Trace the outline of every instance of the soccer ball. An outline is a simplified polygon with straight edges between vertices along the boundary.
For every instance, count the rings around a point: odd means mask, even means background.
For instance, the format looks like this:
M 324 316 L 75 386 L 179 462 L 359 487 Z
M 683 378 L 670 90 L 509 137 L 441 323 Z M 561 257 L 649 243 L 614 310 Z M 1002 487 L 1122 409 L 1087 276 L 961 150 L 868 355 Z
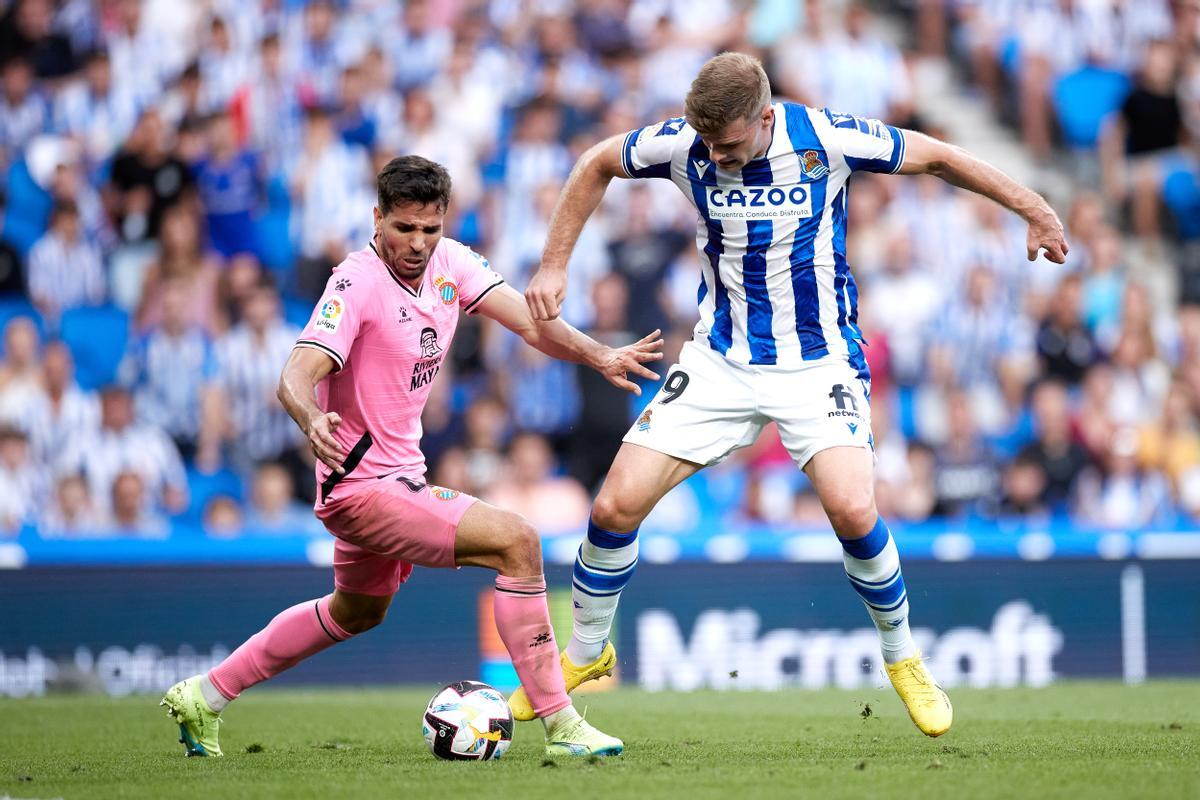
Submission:
M 430 701 L 423 715 L 422 731 L 427 745 L 433 755 L 446 760 L 490 760 L 500 758 L 511 745 L 513 733 L 513 717 L 504 696 L 490 685 L 474 681 L 461 681 L 451 684 L 438 691 Z

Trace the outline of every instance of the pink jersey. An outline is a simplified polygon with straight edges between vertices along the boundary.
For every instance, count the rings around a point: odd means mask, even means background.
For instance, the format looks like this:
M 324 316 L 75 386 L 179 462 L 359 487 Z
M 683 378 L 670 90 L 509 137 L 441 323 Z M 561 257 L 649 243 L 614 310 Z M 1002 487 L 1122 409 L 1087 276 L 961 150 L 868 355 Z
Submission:
M 483 257 L 457 241 L 443 237 L 433 253 L 418 292 L 396 279 L 371 246 L 353 253 L 332 271 L 324 294 L 295 346 L 316 348 L 334 360 L 336 369 L 317 385 L 317 404 L 325 411 L 337 412 L 343 421 L 334 435 L 348 453 L 343 477 L 317 461 L 318 506 L 333 497 L 346 496 L 365 483 L 391 474 L 419 479 L 425 474 L 425 459 L 418 446 L 422 435 L 421 415 L 433 382 L 450 346 L 461 310 L 472 314 L 486 295 L 504 282 Z

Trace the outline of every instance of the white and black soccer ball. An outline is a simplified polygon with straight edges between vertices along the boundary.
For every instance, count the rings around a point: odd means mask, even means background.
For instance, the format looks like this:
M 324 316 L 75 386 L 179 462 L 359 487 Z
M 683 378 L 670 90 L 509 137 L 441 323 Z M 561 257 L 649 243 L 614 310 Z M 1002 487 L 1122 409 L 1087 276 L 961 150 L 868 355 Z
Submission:
M 508 749 L 512 743 L 514 721 L 506 699 L 499 691 L 484 683 L 473 681 L 460 681 L 451 684 L 438 691 L 430 701 L 423 716 L 422 731 L 429 750 L 439 758 L 450 760 L 490 760 L 500 758 Z

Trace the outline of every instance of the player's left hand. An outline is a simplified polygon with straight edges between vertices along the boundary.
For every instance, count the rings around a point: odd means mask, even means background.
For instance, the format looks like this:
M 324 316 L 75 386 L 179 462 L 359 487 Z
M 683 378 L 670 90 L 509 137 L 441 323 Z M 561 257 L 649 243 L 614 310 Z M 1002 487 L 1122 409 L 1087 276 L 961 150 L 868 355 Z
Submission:
M 1029 220 L 1027 239 L 1027 254 L 1029 262 L 1036 261 L 1039 251 L 1046 250 L 1046 259 L 1059 264 L 1064 263 L 1069 248 L 1062 225 L 1056 213 L 1047 206 L 1039 215 Z
M 645 366 L 646 362 L 658 361 L 664 357 L 661 351 L 664 342 L 660 337 L 661 331 L 657 329 L 650 334 L 635 343 L 619 348 L 608 348 L 602 357 L 597 369 L 612 385 L 640 396 L 642 389 L 628 378 L 630 373 L 652 380 L 659 380 L 660 376 Z

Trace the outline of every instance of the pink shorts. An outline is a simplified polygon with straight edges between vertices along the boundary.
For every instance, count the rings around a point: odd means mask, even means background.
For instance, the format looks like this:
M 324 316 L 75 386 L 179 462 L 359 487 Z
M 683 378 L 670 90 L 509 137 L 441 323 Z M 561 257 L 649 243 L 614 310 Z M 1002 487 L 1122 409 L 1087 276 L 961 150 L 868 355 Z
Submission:
M 455 531 L 461 519 L 477 498 L 458 491 L 391 478 L 385 478 L 317 508 L 316 515 L 336 538 L 334 558 L 335 588 L 350 593 L 378 596 L 394 594 L 411 573 L 414 565 L 433 567 L 454 567 Z

